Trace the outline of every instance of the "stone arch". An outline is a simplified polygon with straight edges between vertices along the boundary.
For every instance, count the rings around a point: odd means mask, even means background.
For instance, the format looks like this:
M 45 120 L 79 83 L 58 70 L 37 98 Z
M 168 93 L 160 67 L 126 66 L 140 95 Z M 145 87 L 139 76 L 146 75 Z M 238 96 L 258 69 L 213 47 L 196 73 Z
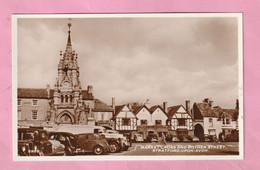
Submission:
M 200 140 L 200 141 L 204 141 L 204 129 L 202 125 L 198 123 L 198 124 L 195 125 L 194 131 L 194 135 L 198 137 Z
M 74 117 L 69 111 L 65 110 L 66 111 L 62 111 L 58 116 L 57 119 L 57 123 L 62 124 L 73 124 L 75 123 L 75 119 Z

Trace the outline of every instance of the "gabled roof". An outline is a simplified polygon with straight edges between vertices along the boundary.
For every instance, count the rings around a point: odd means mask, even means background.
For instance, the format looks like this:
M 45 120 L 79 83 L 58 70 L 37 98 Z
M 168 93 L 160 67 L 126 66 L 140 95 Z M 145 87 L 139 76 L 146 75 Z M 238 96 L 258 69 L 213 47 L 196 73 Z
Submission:
M 216 110 L 215 112 L 214 109 L 210 107 L 208 103 L 204 102 L 202 103 L 194 103 L 195 107 L 196 105 L 203 117 L 218 117 Z
M 18 88 L 17 94 L 18 98 L 31 98 L 44 99 L 48 99 L 47 89 L 45 88 Z M 88 91 L 86 90 L 82 90 L 82 96 L 83 100 L 93 100 L 94 98 L 92 94 L 93 93 L 88 93 Z M 52 89 L 50 89 L 50 98 L 54 98 L 53 97 L 54 90 Z
M 235 121 L 239 118 L 238 117 L 239 113 L 237 109 L 223 109 L 225 113 L 228 113 L 226 114 L 230 115 L 230 116 L 234 122 Z
M 17 95 L 18 98 L 31 98 L 44 99 L 48 99 L 47 89 L 45 88 L 18 88 Z M 53 90 L 50 90 L 50 98 L 54 97 L 53 96 Z
M 115 106 L 115 113 L 113 117 L 114 120 L 120 112 L 124 107 L 125 106 L 127 105 L 118 105 L 120 106 Z
M 139 106 L 133 109 L 133 112 L 136 116 L 138 114 L 141 109 L 146 108 L 147 109 L 149 113 L 151 113 L 149 109 L 148 109 L 146 105 L 141 105 L 143 106 Z
M 94 111 L 102 111 L 100 112 L 105 111 L 110 111 L 110 112 L 114 111 L 114 109 L 106 104 L 102 101 L 98 99 L 94 99 Z
M 156 111 L 156 110 L 158 107 L 161 111 L 162 109 L 162 111 L 168 118 L 168 115 L 163 108 L 159 105 L 154 105 L 156 106 L 152 106 L 150 109 L 150 111 L 153 115 L 154 111 Z
M 173 115 L 177 112 L 180 107 L 182 107 L 182 105 L 178 105 L 176 106 L 172 106 L 168 108 L 168 119 L 172 119 Z

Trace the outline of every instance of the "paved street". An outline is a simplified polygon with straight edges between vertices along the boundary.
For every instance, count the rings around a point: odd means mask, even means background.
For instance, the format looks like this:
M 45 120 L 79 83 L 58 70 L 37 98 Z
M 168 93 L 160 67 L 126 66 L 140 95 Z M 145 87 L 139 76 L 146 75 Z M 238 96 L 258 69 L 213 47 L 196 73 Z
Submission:
M 167 143 L 167 145 L 162 145 L 159 143 L 133 143 L 131 147 L 126 151 L 118 153 L 110 154 L 108 155 L 114 155 L 112 156 L 121 155 L 237 155 L 239 154 L 238 150 L 238 142 L 215 143 L 212 142 L 206 142 L 202 143 Z

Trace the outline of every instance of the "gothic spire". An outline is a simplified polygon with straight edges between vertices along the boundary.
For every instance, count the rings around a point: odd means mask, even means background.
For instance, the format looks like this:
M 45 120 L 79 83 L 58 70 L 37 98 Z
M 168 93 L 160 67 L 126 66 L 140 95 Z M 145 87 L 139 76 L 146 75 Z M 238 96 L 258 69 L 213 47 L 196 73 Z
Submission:
M 69 19 L 68 27 L 69 27 L 68 35 L 67 46 L 66 47 L 66 51 L 67 51 L 70 52 L 68 51 L 72 52 L 72 48 L 71 41 L 70 32 L 71 34 L 70 28 L 72 25 L 70 22 L 71 19 Z

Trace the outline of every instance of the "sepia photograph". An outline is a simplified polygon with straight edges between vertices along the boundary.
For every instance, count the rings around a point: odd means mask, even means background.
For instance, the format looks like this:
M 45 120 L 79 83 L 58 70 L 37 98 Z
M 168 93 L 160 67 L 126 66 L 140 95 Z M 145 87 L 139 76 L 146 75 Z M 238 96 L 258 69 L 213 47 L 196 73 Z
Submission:
M 18 161 L 33 160 L 156 160 L 227 159 L 243 159 L 243 117 L 243 90 L 242 13 L 148 13 L 146 14 L 97 14 L 13 15 L 13 90 L 13 158 Z

